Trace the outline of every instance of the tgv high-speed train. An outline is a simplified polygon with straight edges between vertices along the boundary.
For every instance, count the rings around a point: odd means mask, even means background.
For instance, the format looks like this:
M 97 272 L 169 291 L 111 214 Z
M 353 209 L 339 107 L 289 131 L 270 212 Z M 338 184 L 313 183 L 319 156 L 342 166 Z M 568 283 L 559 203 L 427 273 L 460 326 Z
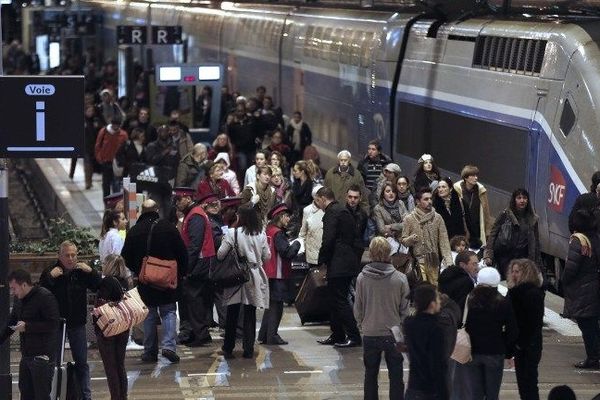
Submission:
M 405 11 L 345 10 L 304 6 L 223 3 L 213 4 L 108 1 L 92 0 L 85 3 L 104 11 L 105 49 L 116 47 L 115 26 L 137 24 L 182 25 L 187 42 L 188 62 L 220 62 L 226 66 L 228 87 L 249 94 L 262 84 L 287 113 L 300 109 L 311 127 L 325 163 L 331 166 L 339 149 L 349 149 L 356 159 L 362 156 L 368 141 L 376 137 L 410 177 L 414 172 L 417 159 L 424 153 L 431 153 L 442 170 L 456 178 L 464 164 L 479 165 L 481 182 L 488 188 L 494 213 L 506 206 L 513 188 L 526 187 L 540 219 L 540 238 L 545 254 L 564 259 L 569 236 L 566 219 L 577 195 L 584 192 L 593 172 L 600 169 L 600 48 L 600 18 L 579 18 L 555 16 L 481 17 L 446 23 L 421 16 L 411 8 Z M 174 62 L 178 56 L 172 48 L 154 48 L 155 62 Z

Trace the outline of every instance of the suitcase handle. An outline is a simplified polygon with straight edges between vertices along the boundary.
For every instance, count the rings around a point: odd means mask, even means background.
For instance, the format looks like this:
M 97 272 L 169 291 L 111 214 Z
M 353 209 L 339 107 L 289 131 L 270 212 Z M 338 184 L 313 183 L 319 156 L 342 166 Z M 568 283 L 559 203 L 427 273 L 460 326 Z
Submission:
M 66 319 L 64 318 L 60 318 L 59 321 L 61 328 L 61 334 L 60 339 L 61 337 L 60 352 L 59 357 L 57 357 L 57 366 L 59 367 L 64 364 L 64 357 L 66 341 L 67 332 L 67 328 Z

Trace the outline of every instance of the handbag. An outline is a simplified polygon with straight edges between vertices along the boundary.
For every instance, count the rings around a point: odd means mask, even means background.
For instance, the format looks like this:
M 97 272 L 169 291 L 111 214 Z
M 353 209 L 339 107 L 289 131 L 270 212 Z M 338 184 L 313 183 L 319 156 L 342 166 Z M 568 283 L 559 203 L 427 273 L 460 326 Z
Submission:
M 212 264 L 209 269 L 209 279 L 216 285 L 222 288 L 228 288 L 242 285 L 250 280 L 250 269 L 246 257 L 240 256 L 238 246 L 237 233 L 238 229 L 234 228 L 234 247 L 229 251 L 224 259 Z
M 502 254 L 510 250 L 512 246 L 513 229 L 513 225 L 511 220 L 505 212 L 504 216 L 505 218 L 500 227 L 498 233 L 494 242 L 493 249 L 494 253 L 498 253 Z
M 148 309 L 142 300 L 137 289 L 137 287 L 123 294 L 123 298 L 117 302 L 108 302 L 98 307 L 94 308 L 92 314 L 97 318 L 96 323 L 105 338 L 117 335 L 128 330 L 133 326 L 138 324 L 145 320 L 148 313 Z
M 472 361 L 471 344 L 470 337 L 465 327 L 468 313 L 468 305 L 469 297 L 467 297 L 466 301 L 463 315 L 462 326 L 457 332 L 457 337 L 456 342 L 451 358 L 461 364 L 465 364 Z
M 142 265 L 139 276 L 139 282 L 159 290 L 173 290 L 177 288 L 178 280 L 178 268 L 176 260 L 165 260 L 153 256 L 149 256 L 149 252 L 151 244 L 152 234 L 158 220 L 153 222 L 151 227 L 147 242 L 146 256 L 143 258 Z

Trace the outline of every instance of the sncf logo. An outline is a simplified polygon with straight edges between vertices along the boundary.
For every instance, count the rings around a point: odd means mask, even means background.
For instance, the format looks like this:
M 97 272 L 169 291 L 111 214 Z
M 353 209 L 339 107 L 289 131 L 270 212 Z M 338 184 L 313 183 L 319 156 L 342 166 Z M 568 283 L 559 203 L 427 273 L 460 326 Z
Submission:
M 550 174 L 549 193 L 548 202 L 550 209 L 558 213 L 562 213 L 564 208 L 566 191 L 566 182 L 562 174 L 558 168 L 551 164 L 550 169 Z

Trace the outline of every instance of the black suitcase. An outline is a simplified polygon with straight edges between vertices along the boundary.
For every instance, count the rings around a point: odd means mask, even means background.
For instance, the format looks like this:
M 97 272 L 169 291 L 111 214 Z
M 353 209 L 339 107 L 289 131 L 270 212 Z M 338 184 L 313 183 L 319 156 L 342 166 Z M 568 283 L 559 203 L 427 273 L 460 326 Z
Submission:
M 51 400 L 80 400 L 81 398 L 79 386 L 75 372 L 75 368 L 74 363 L 64 361 L 65 346 L 66 340 L 66 320 L 61 318 L 60 322 L 61 326 L 59 339 L 61 342 L 60 352 L 55 366 L 51 389 Z
M 295 306 L 302 324 L 310 322 L 319 322 L 323 323 L 329 321 L 329 311 L 327 298 L 328 296 L 327 290 L 326 271 L 326 267 L 316 267 L 310 269 L 306 276 L 298 294 L 295 300 Z
M 291 273 L 289 289 L 290 290 L 288 303 L 291 305 L 295 300 L 298 294 L 308 272 L 311 266 L 306 262 L 305 255 L 301 254 L 294 258 L 291 263 Z

